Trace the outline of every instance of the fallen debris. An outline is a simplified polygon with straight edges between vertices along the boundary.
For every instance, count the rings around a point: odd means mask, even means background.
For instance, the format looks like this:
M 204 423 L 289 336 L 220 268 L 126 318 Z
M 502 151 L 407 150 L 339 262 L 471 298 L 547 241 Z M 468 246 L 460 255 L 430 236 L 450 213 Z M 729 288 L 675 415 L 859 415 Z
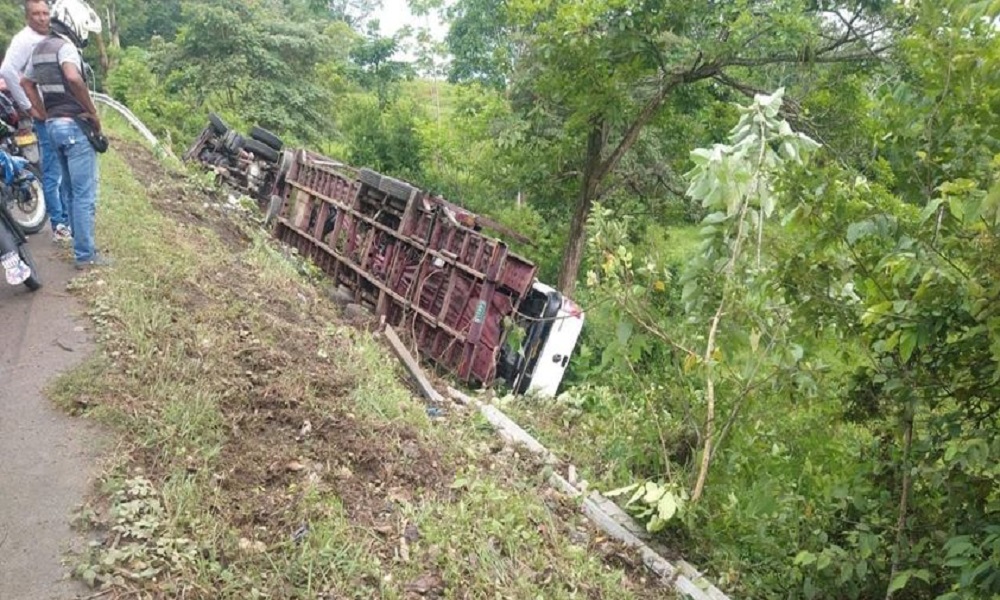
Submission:
M 414 358 L 407 349 L 391 326 L 386 326 L 384 333 L 394 350 L 415 380 L 425 398 L 434 403 L 443 403 L 444 399 L 442 395 L 436 391 Z

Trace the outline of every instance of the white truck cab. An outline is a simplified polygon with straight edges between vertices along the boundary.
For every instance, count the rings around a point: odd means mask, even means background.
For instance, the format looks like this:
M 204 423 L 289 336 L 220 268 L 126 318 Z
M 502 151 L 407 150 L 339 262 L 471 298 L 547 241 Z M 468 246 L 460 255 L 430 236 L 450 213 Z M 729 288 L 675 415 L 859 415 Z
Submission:
M 516 325 L 520 329 L 521 337 L 508 335 L 508 342 L 502 347 L 498 367 L 498 375 L 505 380 L 516 394 L 532 394 L 544 397 L 555 397 L 583 328 L 585 314 L 572 300 L 546 284 L 536 281 L 528 295 L 521 304 Z M 520 347 L 514 348 L 515 342 Z

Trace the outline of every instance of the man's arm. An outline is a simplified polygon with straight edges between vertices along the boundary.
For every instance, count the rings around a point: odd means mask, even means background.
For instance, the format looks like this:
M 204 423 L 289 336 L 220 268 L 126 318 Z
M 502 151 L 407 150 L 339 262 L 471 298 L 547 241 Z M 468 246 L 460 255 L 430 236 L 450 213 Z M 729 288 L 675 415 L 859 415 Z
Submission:
M 67 87 L 72 95 L 89 114 L 83 115 L 83 117 L 92 122 L 96 130 L 100 132 L 101 126 L 96 107 L 93 103 L 89 90 L 78 66 L 72 62 L 68 61 L 62 63 L 61 67 Z
M 21 84 L 21 77 L 30 59 L 34 45 L 28 37 L 20 33 L 13 38 L 0 66 L 0 76 L 5 82 L 10 93 L 18 107 L 23 111 L 30 112 L 32 108 L 32 103 Z M 39 117 L 33 113 L 32 117 Z
M 23 77 L 20 81 L 23 90 L 30 102 L 32 116 L 40 120 L 45 120 L 47 116 L 41 96 L 37 88 L 37 84 L 33 80 Z

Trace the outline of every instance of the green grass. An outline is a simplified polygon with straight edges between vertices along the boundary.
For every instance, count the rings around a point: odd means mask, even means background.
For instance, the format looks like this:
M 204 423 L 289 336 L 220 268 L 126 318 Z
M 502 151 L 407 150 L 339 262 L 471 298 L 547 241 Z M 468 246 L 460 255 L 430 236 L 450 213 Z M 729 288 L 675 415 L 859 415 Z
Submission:
M 59 380 L 53 391 L 59 405 L 105 424 L 119 442 L 87 513 L 94 526 L 110 533 L 81 560 L 77 575 L 110 591 L 108 597 L 195 598 L 406 598 L 425 584 L 451 598 L 609 598 L 664 597 L 664 591 L 645 587 L 639 574 L 600 560 L 606 543 L 587 531 L 575 510 L 550 496 L 534 475 L 535 467 L 503 451 L 474 416 L 457 414 L 444 422 L 431 421 L 403 381 L 395 359 L 374 334 L 346 325 L 330 302 L 249 223 L 241 226 L 251 243 L 230 246 L 216 232 L 231 227 L 206 201 L 201 185 L 188 178 L 135 172 L 120 151 L 134 153 L 134 135 L 122 133 L 118 147 L 102 157 L 97 240 L 115 260 L 115 267 L 78 278 L 70 287 L 86 301 L 97 332 L 99 351 L 83 366 Z M 118 133 L 113 116 L 107 126 Z

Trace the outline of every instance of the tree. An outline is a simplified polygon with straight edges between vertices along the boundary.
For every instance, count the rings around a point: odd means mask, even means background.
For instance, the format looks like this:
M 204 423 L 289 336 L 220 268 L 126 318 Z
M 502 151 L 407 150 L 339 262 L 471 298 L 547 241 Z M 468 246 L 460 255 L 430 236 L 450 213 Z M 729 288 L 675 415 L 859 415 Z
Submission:
M 380 108 L 385 108 L 395 96 L 399 82 L 415 75 L 412 66 L 408 63 L 395 58 L 401 44 L 409 35 L 409 30 L 405 29 L 388 36 L 381 35 L 378 20 L 367 22 L 365 36 L 351 48 L 350 57 L 357 69 L 355 77 L 362 87 L 376 94 Z
M 23 8 L 17 3 L 12 4 L 3 4 L 0 8 L 0 42 L 5 51 L 11 39 L 19 30 L 25 26 L 25 17 Z
M 154 35 L 169 40 L 173 39 L 182 20 L 181 8 L 182 0 L 166 0 L 155 2 L 148 2 L 140 0 L 99 0 L 93 4 L 102 18 L 104 27 L 102 35 L 108 39 L 111 48 L 146 44 Z
M 343 21 L 353 28 L 357 29 L 367 22 L 373 13 L 378 9 L 382 7 L 382 0 L 326 0 L 325 5 L 333 19 Z M 324 4 L 324 0 L 311 0 L 311 3 L 316 6 Z
M 453 82 L 478 82 L 497 89 L 505 89 L 514 70 L 514 62 L 517 55 L 517 42 L 511 28 L 507 2 L 495 0 L 460 0 L 449 6 L 446 12 L 450 27 L 445 41 L 453 58 L 448 79 Z
M 651 0 L 581 3 L 558 0 L 538 2 L 460 2 L 459 22 L 475 23 L 480 36 L 458 35 L 451 44 L 456 53 L 456 69 L 486 48 L 507 48 L 516 40 L 523 42 L 517 69 L 507 70 L 513 100 L 540 135 L 557 135 L 575 149 L 566 155 L 580 157 L 558 171 L 575 173 L 576 187 L 558 287 L 569 294 L 574 290 L 584 250 L 586 222 L 594 202 L 606 193 L 623 160 L 676 95 L 693 85 L 710 82 L 735 89 L 747 89 L 743 76 L 773 65 L 807 68 L 827 64 L 876 60 L 885 49 L 878 34 L 889 27 L 881 6 L 821 7 L 799 0 L 752 2 L 738 4 Z M 503 59 L 472 66 L 466 72 L 453 70 L 453 75 L 499 83 L 499 71 L 507 66 Z M 677 172 L 683 172 L 687 156 L 666 157 Z M 841 21 L 834 17 L 851 8 Z
M 353 99 L 345 111 L 341 127 L 349 145 L 348 159 L 352 164 L 367 167 L 400 177 L 419 180 L 423 170 L 423 151 L 416 125 L 418 110 L 410 103 L 405 101 L 382 105 L 370 95 L 363 95 Z

